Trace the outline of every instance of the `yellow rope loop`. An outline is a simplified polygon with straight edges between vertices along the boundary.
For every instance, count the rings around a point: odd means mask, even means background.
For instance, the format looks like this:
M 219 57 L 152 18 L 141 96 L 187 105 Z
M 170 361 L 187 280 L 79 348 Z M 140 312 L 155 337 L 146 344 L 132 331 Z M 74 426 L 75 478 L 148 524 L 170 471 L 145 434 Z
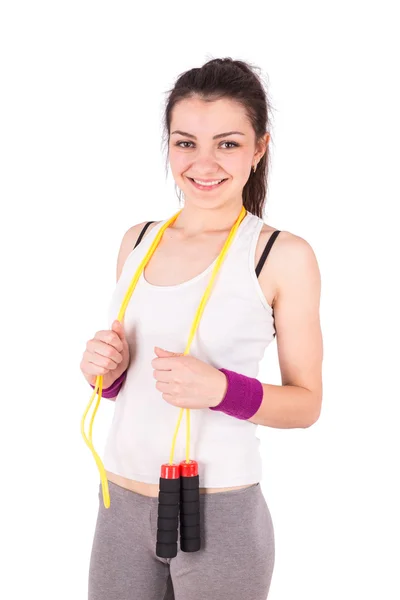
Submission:
M 98 409 L 102 395 L 103 383 L 103 376 L 99 375 L 96 379 L 94 390 L 88 405 L 81 420 L 81 432 L 85 442 L 91 450 L 100 473 L 104 503 L 105 508 L 109 508 L 110 504 L 110 500 L 107 476 L 103 463 L 94 448 L 92 440 L 93 421 Z M 196 313 L 191 329 L 184 355 L 188 354 L 192 342 L 207 301 L 210 295 L 214 281 L 227 252 L 233 240 L 239 226 L 247 213 L 243 205 L 238 218 L 231 230 L 215 265 L 210 279 Z M 165 230 L 175 221 L 183 209 L 182 209 L 174 215 L 161 227 L 144 258 L 141 262 L 132 280 L 126 293 L 117 317 L 121 324 L 128 304 L 142 272 L 154 253 L 158 245 Z M 187 427 L 186 438 L 186 463 L 190 462 L 190 409 L 181 408 L 173 437 L 172 445 L 170 455 L 170 464 L 173 464 L 176 440 L 178 433 L 184 410 L 186 410 L 186 423 Z M 97 393 L 98 393 L 98 399 L 91 418 L 89 430 L 89 438 L 86 437 L 84 429 L 85 418 Z

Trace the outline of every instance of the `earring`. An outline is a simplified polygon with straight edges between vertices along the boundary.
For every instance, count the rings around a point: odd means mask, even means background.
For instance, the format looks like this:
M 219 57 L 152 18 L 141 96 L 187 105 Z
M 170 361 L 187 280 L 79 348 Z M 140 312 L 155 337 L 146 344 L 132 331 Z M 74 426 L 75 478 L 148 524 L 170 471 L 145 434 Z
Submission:
M 253 167 L 254 172 L 256 172 L 257 164 L 257 162 Z

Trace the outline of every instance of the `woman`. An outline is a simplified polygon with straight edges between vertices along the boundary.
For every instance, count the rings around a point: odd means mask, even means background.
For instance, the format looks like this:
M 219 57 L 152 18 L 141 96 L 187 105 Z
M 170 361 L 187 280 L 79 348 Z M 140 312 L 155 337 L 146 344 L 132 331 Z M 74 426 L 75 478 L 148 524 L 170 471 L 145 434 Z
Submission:
M 275 559 L 274 531 L 270 513 L 259 484 L 262 474 L 256 425 L 280 428 L 309 427 L 319 418 L 322 394 L 322 343 L 319 319 L 320 274 L 313 250 L 305 240 L 289 232 L 276 230 L 262 221 L 266 192 L 270 137 L 268 99 L 259 78 L 247 63 L 226 58 L 213 60 L 180 76 L 168 98 L 165 115 L 169 161 L 175 182 L 184 193 L 185 205 L 176 220 L 165 231 L 150 261 L 145 267 L 127 307 L 123 325 L 115 319 L 130 282 L 164 221 L 136 224 L 125 233 L 118 256 L 117 284 L 109 309 L 110 330 L 98 332 L 87 344 L 80 368 L 93 388 L 97 375 L 103 375 L 103 396 L 117 400 L 104 457 L 111 503 L 107 510 L 99 488 L 99 508 L 89 570 L 89 600 L 167 599 L 184 600 L 265 600 L 268 596 Z M 173 559 L 155 555 L 160 466 L 167 461 L 180 407 L 191 408 L 191 456 L 199 463 L 201 519 L 201 550 L 194 552 L 179 551 Z M 192 321 L 217 258 L 243 206 L 247 210 L 219 272 L 188 355 L 183 356 Z M 260 359 L 276 334 L 283 385 L 263 384 L 256 379 Z M 185 459 L 185 431 L 181 426 L 177 440 L 175 462 Z M 240 394 L 234 382 L 242 384 L 248 392 Z

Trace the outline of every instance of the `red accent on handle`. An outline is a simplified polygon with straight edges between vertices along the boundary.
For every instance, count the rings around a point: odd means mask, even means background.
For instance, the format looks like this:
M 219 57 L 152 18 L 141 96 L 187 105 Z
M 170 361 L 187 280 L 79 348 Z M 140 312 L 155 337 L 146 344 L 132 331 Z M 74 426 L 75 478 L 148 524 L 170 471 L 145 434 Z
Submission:
M 166 479 L 176 479 L 180 478 L 180 465 L 178 464 L 172 464 L 166 463 L 161 466 L 161 478 Z
M 182 460 L 180 464 L 181 472 L 181 476 L 184 477 L 193 477 L 198 475 L 198 465 L 197 461 L 191 460 L 187 463 L 186 460 Z

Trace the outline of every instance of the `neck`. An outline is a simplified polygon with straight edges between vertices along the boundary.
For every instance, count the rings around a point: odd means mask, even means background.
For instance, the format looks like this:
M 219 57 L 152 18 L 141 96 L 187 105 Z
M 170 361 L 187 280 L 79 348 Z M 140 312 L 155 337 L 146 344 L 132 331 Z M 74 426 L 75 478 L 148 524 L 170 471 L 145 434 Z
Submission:
M 243 206 L 242 201 L 226 206 L 208 209 L 186 204 L 181 213 L 171 227 L 175 230 L 179 231 L 183 237 L 190 237 L 206 233 L 230 231 L 237 219 Z

